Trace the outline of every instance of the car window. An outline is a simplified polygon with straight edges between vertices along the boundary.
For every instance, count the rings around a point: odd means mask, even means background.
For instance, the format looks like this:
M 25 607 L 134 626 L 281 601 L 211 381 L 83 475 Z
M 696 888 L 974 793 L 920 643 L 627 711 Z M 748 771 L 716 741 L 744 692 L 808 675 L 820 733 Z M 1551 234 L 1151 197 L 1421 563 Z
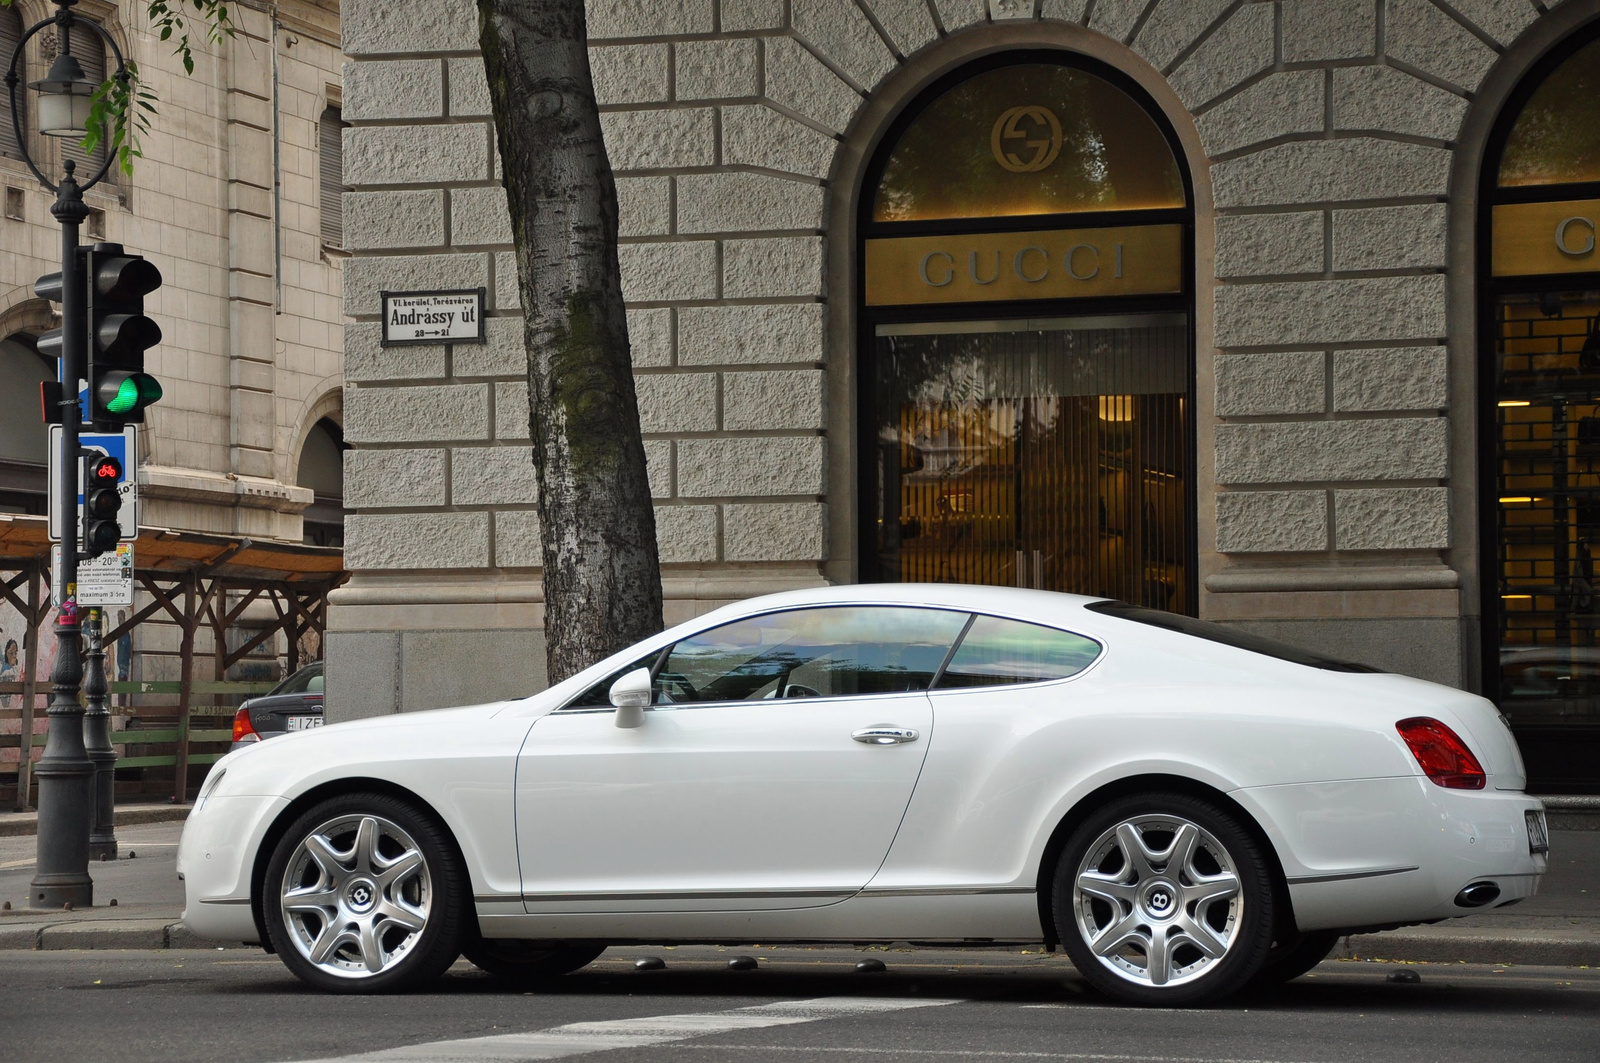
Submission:
M 678 703 L 853 696 L 926 689 L 969 617 L 965 612 L 917 608 L 840 606 L 786 611 L 743 619 L 699 634 L 675 644 L 657 677 L 657 701 Z
M 936 689 L 953 689 L 1046 681 L 1065 678 L 1083 671 L 1099 655 L 1101 644 L 1083 636 L 1031 623 L 980 615 L 975 619 L 939 680 Z
M 1382 669 L 1330 657 L 1246 632 L 1230 626 L 1203 621 L 1195 618 L 1117 601 L 1107 600 L 1094 602 L 1085 606 L 1086 610 L 1184 634 L 1289 662 L 1331 671 L 1358 673 L 1382 673 Z
M 292 694 L 305 693 L 314 678 L 320 686 L 322 675 L 320 669 L 306 668 L 292 674 L 271 691 L 270 695 Z
M 306 692 L 313 694 L 320 694 L 324 692 L 324 677 L 321 673 L 311 676 L 306 687 Z

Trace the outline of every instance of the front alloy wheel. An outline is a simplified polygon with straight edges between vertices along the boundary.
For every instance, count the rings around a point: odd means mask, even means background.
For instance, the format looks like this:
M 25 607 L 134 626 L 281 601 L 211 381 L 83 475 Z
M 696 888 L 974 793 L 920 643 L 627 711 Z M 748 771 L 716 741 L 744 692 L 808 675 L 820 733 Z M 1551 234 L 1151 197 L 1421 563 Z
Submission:
M 1054 901 L 1057 926 L 1068 952 L 1086 979 L 1108 995 L 1133 1003 L 1176 1005 L 1210 1002 L 1239 988 L 1260 965 L 1271 940 L 1272 883 L 1259 845 L 1219 808 L 1184 794 L 1120 798 L 1081 826 L 1070 839 L 1058 868 Z
M 316 987 L 338 991 L 373 992 L 407 987 L 442 973 L 457 956 L 460 936 L 455 860 L 436 825 L 405 804 L 382 795 L 354 795 L 325 802 L 302 816 L 280 841 L 266 875 L 268 931 L 279 954 L 295 974 Z

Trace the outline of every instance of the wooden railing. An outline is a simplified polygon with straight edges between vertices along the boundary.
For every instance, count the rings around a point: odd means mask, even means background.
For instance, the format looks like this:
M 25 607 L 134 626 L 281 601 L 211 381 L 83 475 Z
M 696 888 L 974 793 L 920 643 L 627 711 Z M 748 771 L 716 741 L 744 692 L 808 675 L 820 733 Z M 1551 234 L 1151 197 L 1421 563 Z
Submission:
M 215 699 L 248 697 L 269 692 L 277 681 L 194 681 L 186 685 L 179 681 L 110 682 L 112 695 L 131 695 L 136 704 L 116 706 L 110 711 L 119 727 L 111 732 L 111 744 L 118 750 L 117 769 L 177 769 L 178 765 L 210 765 L 227 752 L 214 747 L 232 741 L 231 719 L 227 727 L 215 727 L 214 720 L 231 718 L 236 708 L 229 705 L 193 706 L 197 698 Z M 33 749 L 43 748 L 47 739 L 47 719 L 43 705 L 50 686 L 43 676 L 37 688 L 37 704 L 31 715 L 31 726 L 24 727 Z M 137 698 L 178 698 L 182 705 L 191 706 L 184 719 L 175 705 L 139 705 Z M 18 778 L 18 761 L 0 762 L 0 776 L 14 791 Z M 0 733 L 0 749 L 18 749 L 22 743 L 22 733 Z M 25 695 L 24 683 L 0 682 L 0 695 Z M 21 705 L 0 708 L 0 720 L 20 720 L 24 713 Z M 19 807 L 32 802 L 17 794 L 14 804 Z M 128 755 L 128 747 L 142 747 L 138 755 Z

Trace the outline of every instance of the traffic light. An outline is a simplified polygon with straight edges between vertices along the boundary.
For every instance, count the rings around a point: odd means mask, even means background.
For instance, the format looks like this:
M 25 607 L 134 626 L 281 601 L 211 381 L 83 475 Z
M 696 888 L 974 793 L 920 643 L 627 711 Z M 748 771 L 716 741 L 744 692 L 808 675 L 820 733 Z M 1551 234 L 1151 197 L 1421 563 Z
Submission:
M 43 421 L 47 424 L 62 424 L 61 400 L 63 396 L 60 381 L 41 382 L 41 408 Z M 59 272 L 40 276 L 35 283 L 35 293 L 40 298 L 59 303 L 63 301 L 63 275 Z M 62 344 L 62 330 L 58 328 L 41 333 L 36 342 L 36 349 L 41 356 L 59 362 Z
M 144 314 L 144 296 L 162 286 L 160 270 L 143 257 L 124 254 L 121 245 L 101 243 L 86 252 L 88 327 L 88 352 L 86 370 L 89 406 L 84 419 L 104 428 L 144 421 L 144 408 L 160 400 L 163 391 L 157 379 L 145 373 L 145 351 L 163 338 L 159 326 Z
M 124 469 L 119 460 L 106 454 L 88 458 L 84 463 L 83 485 L 84 503 L 84 524 L 81 557 L 87 559 L 113 551 L 122 537 L 122 530 L 118 517 L 121 506 L 120 486 Z

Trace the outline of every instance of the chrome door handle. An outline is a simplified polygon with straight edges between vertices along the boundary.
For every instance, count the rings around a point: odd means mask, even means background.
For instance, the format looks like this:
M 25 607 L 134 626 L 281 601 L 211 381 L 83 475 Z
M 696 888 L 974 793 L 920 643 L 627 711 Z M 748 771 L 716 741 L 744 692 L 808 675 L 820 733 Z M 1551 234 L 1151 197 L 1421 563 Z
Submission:
M 856 741 L 868 744 L 886 745 L 913 742 L 919 737 L 919 732 L 915 729 L 884 725 L 879 725 L 854 731 L 851 737 Z

